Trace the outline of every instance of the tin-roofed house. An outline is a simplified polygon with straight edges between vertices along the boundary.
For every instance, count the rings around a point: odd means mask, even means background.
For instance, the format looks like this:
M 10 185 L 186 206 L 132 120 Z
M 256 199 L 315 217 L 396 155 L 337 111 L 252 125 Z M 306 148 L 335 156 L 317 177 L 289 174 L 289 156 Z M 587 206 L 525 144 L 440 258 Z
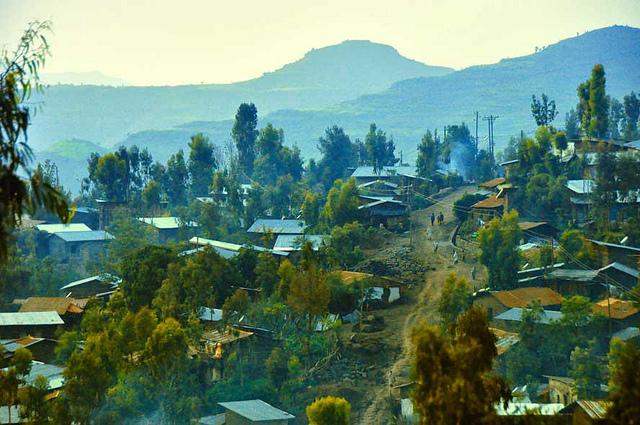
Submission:
M 415 166 L 385 166 L 375 171 L 373 166 L 360 166 L 355 169 L 351 175 L 351 177 L 355 178 L 357 186 L 375 181 L 381 181 L 390 182 L 399 186 L 407 186 L 422 182 L 427 180 L 418 176 Z
M 618 331 L 630 327 L 640 325 L 640 310 L 634 306 L 633 301 L 622 300 L 615 298 L 607 298 L 596 303 L 592 306 L 594 314 L 600 314 L 611 319 L 613 331 Z
M 636 247 L 620 244 L 611 243 L 597 240 L 589 240 L 593 245 L 598 255 L 598 257 L 603 259 L 605 266 L 611 262 L 618 262 L 630 268 L 637 270 L 640 258 L 640 247 Z
M 295 417 L 289 413 L 282 410 L 278 409 L 263 401 L 258 399 L 250 400 L 217 403 L 225 410 L 223 425 L 250 425 L 254 424 L 267 425 L 287 425 L 291 424 Z
M 490 321 L 496 316 L 512 308 L 524 308 L 534 302 L 539 302 L 544 309 L 553 310 L 559 310 L 563 300 L 561 295 L 552 289 L 544 287 L 527 287 L 510 290 L 500 291 L 491 291 L 483 290 L 479 291 L 474 294 L 473 305 L 481 307 L 486 310 Z
M 48 311 L 44 312 L 22 312 L 0 313 L 0 335 L 5 338 L 19 338 L 25 335 L 29 335 L 37 337 L 45 337 L 50 338 L 54 337 L 56 333 L 64 324 L 63 320 L 56 311 Z
M 303 245 L 308 242 L 311 243 L 312 249 L 316 252 L 322 244 L 324 235 L 288 235 L 282 234 L 278 235 L 273 248 L 274 251 L 293 252 L 302 250 Z
M 34 360 L 46 363 L 54 361 L 55 355 L 55 349 L 58 341 L 52 339 L 39 337 L 28 336 L 24 336 L 20 338 L 4 339 L 0 339 L 0 344 L 4 348 L 3 352 L 4 360 L 11 359 L 19 348 L 27 348 L 32 354 Z
M 552 271 L 543 276 L 545 286 L 550 288 L 565 296 L 580 295 L 594 300 L 599 299 L 607 292 L 607 288 L 598 274 L 598 270 L 591 270 L 560 268 Z
M 40 312 L 55 311 L 62 318 L 66 325 L 70 325 L 79 324 L 83 314 L 87 299 L 81 299 L 77 300 L 72 298 L 60 297 L 32 297 L 20 301 L 21 306 L 18 312 Z
M 576 400 L 561 410 L 559 415 L 564 415 L 571 418 L 570 423 L 573 425 L 582 425 L 605 424 L 607 423 L 606 417 L 607 415 L 607 411 L 611 405 L 611 402 L 599 400 Z
M 512 332 L 516 332 L 520 329 L 520 325 L 523 319 L 526 308 L 512 308 L 504 312 L 495 316 L 492 322 L 496 328 Z M 563 315 L 561 311 L 543 310 L 535 322 L 544 325 L 548 325 L 554 322 L 562 319 Z
M 573 220 L 579 223 L 584 223 L 588 220 L 592 202 L 591 196 L 595 188 L 595 184 L 594 180 L 583 179 L 579 180 L 568 180 L 565 185 L 569 193 L 569 198 L 571 206 L 571 213 Z
M 247 229 L 247 233 L 264 234 L 270 233 L 274 235 L 286 234 L 293 235 L 302 235 L 307 226 L 303 220 L 291 219 L 258 219 Z
M 176 241 L 187 240 L 196 234 L 198 226 L 198 223 L 191 221 L 187 222 L 183 222 L 177 217 L 142 217 L 137 219 L 152 228 L 155 234 L 158 243 L 163 244 L 172 241 Z
M 360 195 L 359 198 L 361 204 L 358 208 L 365 216 L 371 225 L 378 225 L 382 224 L 386 227 L 401 226 L 407 221 L 409 212 L 409 206 L 401 201 L 393 199 L 393 197 L 382 197 L 366 196 Z
M 107 245 L 110 240 L 114 239 L 114 236 L 104 230 L 94 231 L 88 231 L 66 231 L 53 233 L 48 240 L 48 255 L 52 256 L 63 262 L 74 262 L 81 266 L 86 260 L 98 258 L 106 253 Z
M 105 274 L 97 275 L 71 282 L 61 287 L 60 291 L 63 296 L 79 299 L 83 299 L 93 297 L 108 299 L 111 295 L 118 287 L 121 281 L 121 279 L 108 273 L 103 273 Z

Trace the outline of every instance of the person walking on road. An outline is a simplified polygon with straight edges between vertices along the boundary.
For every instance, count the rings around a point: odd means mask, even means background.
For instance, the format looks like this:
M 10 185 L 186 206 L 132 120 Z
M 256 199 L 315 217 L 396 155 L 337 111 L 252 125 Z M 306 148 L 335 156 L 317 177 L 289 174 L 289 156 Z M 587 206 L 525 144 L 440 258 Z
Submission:
M 434 226 L 435 219 L 436 217 L 435 218 L 435 214 L 436 213 L 432 212 L 430 218 L 431 222 L 431 226 Z

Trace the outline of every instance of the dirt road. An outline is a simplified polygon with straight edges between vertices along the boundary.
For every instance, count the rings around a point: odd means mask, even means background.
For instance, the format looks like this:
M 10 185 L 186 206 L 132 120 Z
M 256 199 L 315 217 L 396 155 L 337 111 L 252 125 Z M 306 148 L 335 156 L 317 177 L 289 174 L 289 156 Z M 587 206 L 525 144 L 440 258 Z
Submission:
M 390 396 L 389 380 L 393 386 L 409 382 L 412 360 L 411 330 L 418 323 L 422 321 L 432 324 L 438 324 L 437 306 L 443 282 L 448 274 L 454 272 L 471 280 L 471 270 L 476 263 L 473 253 L 466 253 L 466 261 L 462 261 L 462 252 L 458 252 L 460 260 L 454 265 L 453 256 L 454 248 L 450 241 L 451 234 L 455 226 L 452 205 L 454 201 L 460 198 L 465 191 L 471 191 L 474 187 L 464 187 L 453 192 L 431 207 L 414 212 L 412 216 L 412 235 L 400 235 L 391 244 L 412 244 L 415 258 L 429 268 L 420 284 L 410 292 L 404 304 L 384 311 L 385 321 L 385 335 L 387 345 L 399 344 L 401 348 L 385 367 L 388 380 L 376 386 L 372 386 L 362 404 L 363 408 L 354 412 L 354 423 L 368 425 L 395 424 L 390 404 L 394 398 Z M 431 225 L 430 218 L 432 212 L 436 214 L 443 213 L 445 218 L 443 225 Z

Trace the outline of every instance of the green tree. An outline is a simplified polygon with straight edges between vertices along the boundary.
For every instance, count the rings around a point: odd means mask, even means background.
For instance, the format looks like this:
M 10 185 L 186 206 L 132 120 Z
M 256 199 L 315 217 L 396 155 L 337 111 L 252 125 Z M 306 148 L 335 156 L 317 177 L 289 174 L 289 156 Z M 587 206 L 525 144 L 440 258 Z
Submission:
M 255 149 L 255 143 L 258 135 L 257 126 L 257 109 L 253 103 L 242 103 L 239 107 L 236 114 L 234 123 L 231 134 L 234 143 L 238 152 L 238 159 L 241 171 L 250 177 L 253 172 L 253 167 L 256 154 Z
M 422 424 L 443 424 L 490 423 L 496 418 L 495 404 L 502 401 L 507 402 L 511 399 L 510 389 L 505 381 L 492 373 L 493 362 L 497 355 L 494 336 L 489 329 L 485 313 L 478 309 L 472 308 L 460 316 L 456 325 L 456 331 L 451 342 L 442 336 L 437 327 L 429 326 L 423 323 L 414 328 L 412 332 L 412 341 L 415 348 L 415 356 L 414 365 L 416 385 L 412 398 Z M 458 403 L 450 403 L 453 398 Z
M 8 367 L 0 370 L 0 405 L 7 406 L 9 423 L 12 423 L 11 410 L 18 402 L 19 388 L 26 384 L 26 377 L 29 373 L 31 369 L 32 359 L 32 354 L 27 348 L 19 348 L 15 351 Z
M 438 303 L 438 311 L 443 329 L 450 331 L 460 315 L 470 308 L 472 299 L 472 289 L 470 284 L 464 277 L 458 278 L 454 273 L 450 273 L 445 280 L 440 299 Z
M 18 399 L 20 406 L 20 414 L 21 418 L 31 423 L 42 425 L 52 424 L 50 418 L 51 410 L 48 402 L 45 397 L 49 392 L 49 383 L 46 377 L 39 375 L 31 385 L 25 386 L 18 390 Z
M 601 138 L 606 136 L 608 128 L 608 112 L 609 108 L 605 88 L 606 81 L 604 68 L 600 63 L 593 67 L 591 78 L 589 81 L 589 103 L 590 115 L 589 134 L 593 137 Z
M 277 272 L 279 265 L 271 252 L 265 251 L 258 254 L 258 260 L 255 271 L 256 277 L 255 285 L 259 288 L 261 288 L 265 296 L 269 297 L 277 286 L 278 280 Z
M 327 196 L 327 199 L 322 214 L 324 218 L 330 226 L 341 225 L 359 220 L 360 216 L 357 185 L 353 177 L 345 182 L 337 179 Z
M 607 410 L 607 419 L 609 423 L 616 425 L 633 424 L 638 424 L 638 418 L 640 418 L 640 388 L 637 384 L 640 380 L 640 349 L 629 343 L 625 343 L 618 351 L 613 367 L 610 371 L 611 375 L 611 391 L 609 397 L 613 405 Z
M 28 212 L 32 213 L 41 208 L 53 212 L 64 222 L 69 220 L 69 209 L 62 193 L 43 179 L 41 174 L 32 172 L 30 165 L 34 154 L 27 143 L 27 130 L 31 122 L 31 109 L 28 102 L 33 89 L 40 90 L 39 71 L 49 53 L 49 45 L 44 34 L 50 30 L 50 21 L 40 22 L 36 21 L 29 24 L 12 56 L 5 50 L 0 50 L 0 263 L 4 263 L 7 258 L 10 235 L 13 229 L 19 225 L 24 214 Z
M 560 257 L 562 261 L 572 265 L 575 265 L 591 267 L 596 265 L 596 258 L 595 251 L 592 245 L 580 231 L 575 229 L 564 231 L 560 238 Z
M 165 247 L 153 246 L 147 246 L 137 250 L 123 260 L 121 265 L 122 281 L 120 285 L 127 306 L 130 310 L 135 311 L 144 306 L 150 306 L 156 292 L 160 287 L 167 276 L 169 264 L 176 260 L 175 254 L 169 249 Z
M 579 136 L 579 131 L 580 125 L 578 113 L 573 108 L 565 114 L 565 124 L 564 129 L 566 136 L 570 139 L 577 139 Z
M 568 148 L 568 144 L 567 133 L 564 131 L 558 131 L 554 136 L 554 144 L 556 149 L 560 151 L 560 156 L 562 156 L 562 153 Z
M 633 91 L 628 95 L 624 96 L 623 102 L 625 117 L 625 124 L 623 132 L 623 137 L 627 140 L 635 140 L 639 137 L 638 128 L 638 121 L 640 117 L 640 96 L 636 95 Z
M 349 403 L 346 399 L 339 397 L 328 396 L 317 399 L 305 409 L 309 421 L 309 425 L 350 425 L 350 417 L 351 407 Z
M 188 177 L 188 170 L 184 158 L 184 154 L 181 148 L 179 151 L 171 156 L 167 162 L 166 172 L 165 174 L 166 186 L 165 190 L 167 194 L 169 201 L 172 205 L 183 205 L 186 201 Z
M 418 175 L 424 178 L 430 178 L 437 167 L 438 160 L 440 153 L 440 145 L 438 140 L 434 138 L 431 132 L 427 131 L 418 146 L 418 156 L 416 162 L 416 167 Z
M 584 82 L 579 84 L 577 88 L 577 93 L 579 101 L 576 109 L 579 117 L 580 127 L 581 131 L 584 136 L 590 136 L 591 110 L 589 102 L 590 90 L 590 81 L 588 80 Z
M 381 172 L 384 166 L 393 166 L 397 161 L 394 153 L 395 149 L 395 145 L 392 138 L 387 139 L 385 132 L 377 128 L 375 123 L 372 123 L 366 136 L 364 144 L 370 164 L 376 173 Z
M 549 100 L 548 96 L 543 93 L 540 100 L 537 99 L 535 95 L 532 95 L 531 109 L 533 117 L 536 122 L 536 126 L 547 126 L 551 124 L 556 117 L 558 113 L 556 110 L 556 105 L 554 100 Z
M 367 238 L 364 227 L 358 222 L 347 223 L 342 226 L 336 226 L 332 228 L 330 237 L 326 243 L 319 249 L 324 255 L 329 263 L 334 265 L 343 269 L 348 269 L 356 264 L 365 257 L 360 246 Z
M 309 191 L 305 192 L 304 200 L 301 207 L 301 213 L 303 219 L 307 225 L 313 227 L 317 225 L 319 221 L 320 211 L 320 197 L 317 193 Z
M 279 347 L 275 347 L 271 352 L 265 363 L 267 374 L 276 389 L 280 390 L 288 378 L 288 358 L 285 352 Z
M 203 196 L 208 196 L 209 192 L 209 185 L 212 180 L 212 176 L 217 164 L 214 155 L 214 145 L 201 133 L 193 135 L 189 144 L 190 152 L 187 166 L 190 178 L 191 186 L 191 191 L 192 197 Z
M 325 130 L 325 135 L 319 138 L 318 145 L 318 149 L 323 156 L 318 164 L 318 169 L 319 179 L 327 190 L 332 186 L 335 180 L 346 178 L 347 168 L 355 164 L 355 152 L 354 147 L 348 135 L 344 133 L 343 129 L 335 125 Z
M 161 199 L 161 188 L 159 184 L 154 180 L 150 180 L 145 187 L 142 193 L 142 198 L 146 208 L 153 212 L 157 208 L 159 207 Z
M 517 274 L 519 269 L 520 257 L 518 248 L 521 237 L 521 231 L 518 225 L 518 214 L 515 210 L 506 214 L 501 218 L 490 221 L 486 227 L 480 230 L 478 239 L 480 244 L 481 252 L 480 260 L 487 267 L 489 275 L 489 283 L 490 287 L 498 289 L 506 289 L 514 287 L 518 281 Z
M 569 374 L 575 381 L 576 390 L 578 398 L 583 399 L 593 399 L 598 398 L 601 394 L 600 386 L 603 381 L 603 372 L 600 360 L 596 354 L 596 340 L 591 340 L 586 348 L 576 347 L 571 354 L 571 368 Z
M 281 151 L 283 147 L 284 135 L 283 131 L 274 127 L 270 122 L 267 126 L 261 129 L 256 143 L 256 147 L 259 155 L 254 163 L 254 178 L 259 181 L 264 185 L 274 185 L 278 177 L 285 174 L 285 166 L 282 160 Z

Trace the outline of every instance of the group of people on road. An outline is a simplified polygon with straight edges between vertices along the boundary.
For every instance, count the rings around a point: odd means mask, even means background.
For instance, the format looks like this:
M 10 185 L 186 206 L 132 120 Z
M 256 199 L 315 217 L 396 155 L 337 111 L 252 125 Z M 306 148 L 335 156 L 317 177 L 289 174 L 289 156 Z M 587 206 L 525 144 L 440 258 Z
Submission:
M 434 212 L 433 211 L 430 218 L 431 222 L 432 227 L 437 219 L 438 224 L 441 225 L 444 223 L 444 214 L 441 212 L 436 216 Z

